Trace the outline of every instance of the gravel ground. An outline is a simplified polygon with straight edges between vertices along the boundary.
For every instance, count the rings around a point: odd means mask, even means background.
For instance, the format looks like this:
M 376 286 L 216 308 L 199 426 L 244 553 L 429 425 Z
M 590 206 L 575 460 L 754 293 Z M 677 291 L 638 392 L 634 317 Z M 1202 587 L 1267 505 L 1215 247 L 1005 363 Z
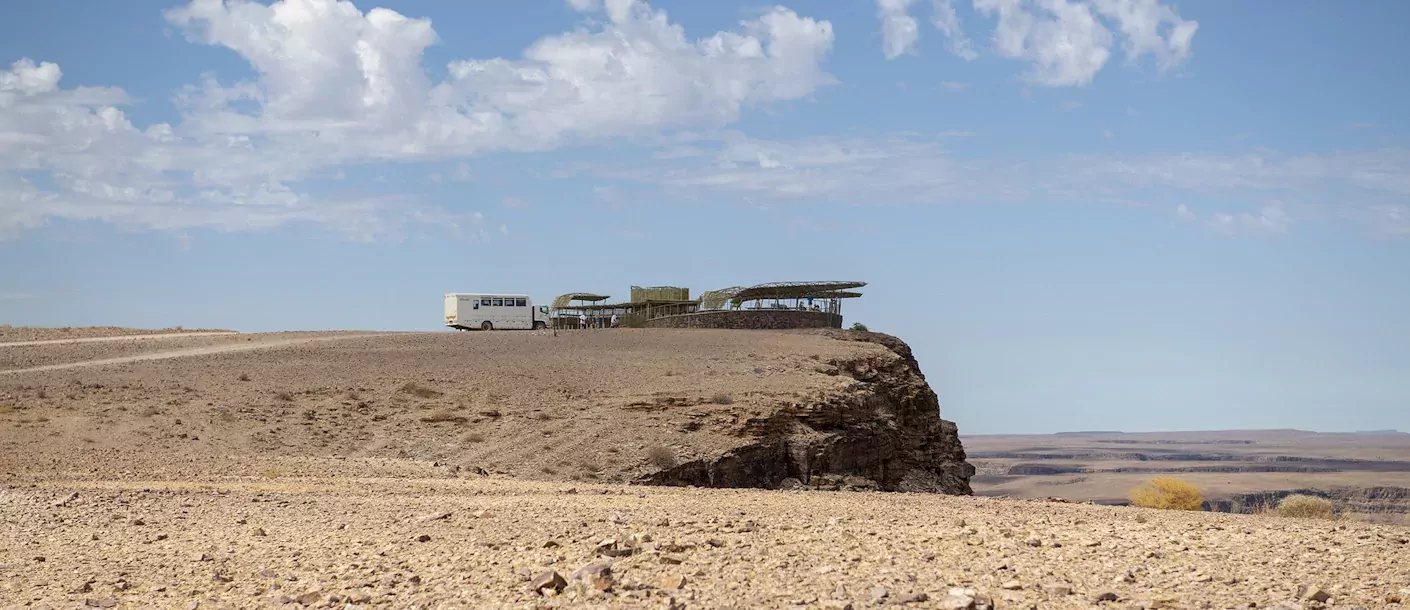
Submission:
M 1289 607 L 1388 608 L 1410 583 L 1410 531 L 1400 528 L 965 497 L 850 492 L 710 490 L 526 482 L 479 477 L 433 480 L 340 478 L 324 479 L 163 483 L 46 484 L 0 491 L 0 600 L 0 607 L 248 608 L 298 604 L 311 607 L 517 607 L 858 608 L 876 607 L 947 608 L 992 603 L 1001 608 L 1251 608 L 1291 602 Z M 610 576 L 572 578 L 584 565 L 610 563 Z M 534 591 L 539 576 L 552 586 Z
M 803 333 L 683 331 L 394 334 L 267 346 L 261 349 L 0 376 L 0 608 L 501 607 L 806 608 L 1137 608 L 1392 608 L 1410 594 L 1410 530 L 1401 527 L 967 497 L 879 493 L 656 488 L 621 484 L 651 469 L 650 448 L 665 447 L 678 459 L 718 452 L 743 441 L 730 430 L 783 402 L 835 393 L 854 381 L 825 370 L 833 359 L 895 357 L 882 347 Z

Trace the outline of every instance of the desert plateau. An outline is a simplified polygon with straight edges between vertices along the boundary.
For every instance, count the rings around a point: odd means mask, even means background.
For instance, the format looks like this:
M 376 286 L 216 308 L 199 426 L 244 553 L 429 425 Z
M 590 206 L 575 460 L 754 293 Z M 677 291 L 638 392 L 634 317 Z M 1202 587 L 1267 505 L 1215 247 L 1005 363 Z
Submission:
M 1283 497 L 1298 493 L 1322 495 L 1334 500 L 1349 515 L 1368 520 L 1405 523 L 1410 516 L 1410 434 L 1394 431 L 1369 431 L 1353 433 L 1324 433 L 1296 430 L 1231 430 L 1227 431 L 1152 433 L 1082 432 L 1047 435 L 982 435 L 962 437 L 970 461 L 980 473 L 972 480 L 977 494 L 1035 498 L 1054 497 L 1107 504 L 1123 504 L 1130 489 L 1153 476 L 1174 476 L 1198 485 L 1205 493 L 1209 509 L 1227 512 L 1251 512 L 1277 503 Z
M 353 332 L 247 333 L 0 346 L 0 608 L 432 608 L 640 607 L 645 608 L 1386 608 L 1410 596 L 1410 528 L 1364 520 L 1327 521 L 967 495 L 988 492 L 999 460 L 1033 460 L 1031 443 L 1000 446 L 981 439 L 968 457 L 905 343 L 885 335 L 839 331 L 627 330 L 606 332 L 400 333 Z

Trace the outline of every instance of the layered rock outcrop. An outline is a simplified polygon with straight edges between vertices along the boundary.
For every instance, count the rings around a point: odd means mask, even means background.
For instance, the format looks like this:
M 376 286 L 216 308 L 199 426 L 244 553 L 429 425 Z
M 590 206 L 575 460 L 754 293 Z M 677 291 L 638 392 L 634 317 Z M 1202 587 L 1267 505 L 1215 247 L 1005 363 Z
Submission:
M 971 495 L 970 481 L 975 469 L 968 463 L 954 423 L 940 418 L 938 398 L 925 379 L 908 345 L 889 335 L 843 331 L 816 331 L 838 340 L 864 341 L 884 345 L 890 353 L 868 353 L 829 362 L 830 372 L 854 379 L 844 390 L 815 401 L 792 404 L 746 422 L 743 431 L 753 441 L 717 456 L 691 461 L 643 477 L 636 482 L 648 484 L 770 488 L 793 487 L 878 489 L 887 491 L 926 492 Z

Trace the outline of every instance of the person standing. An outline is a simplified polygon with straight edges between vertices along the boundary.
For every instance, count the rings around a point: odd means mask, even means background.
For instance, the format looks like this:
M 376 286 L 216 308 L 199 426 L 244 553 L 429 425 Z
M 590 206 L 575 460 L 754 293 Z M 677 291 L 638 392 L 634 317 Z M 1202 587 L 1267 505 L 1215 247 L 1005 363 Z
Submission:
M 611 317 L 610 324 L 611 328 L 616 328 L 618 324 L 618 317 L 616 313 L 613 313 Z
M 587 329 L 587 317 L 585 312 L 580 312 L 579 317 L 580 329 Z

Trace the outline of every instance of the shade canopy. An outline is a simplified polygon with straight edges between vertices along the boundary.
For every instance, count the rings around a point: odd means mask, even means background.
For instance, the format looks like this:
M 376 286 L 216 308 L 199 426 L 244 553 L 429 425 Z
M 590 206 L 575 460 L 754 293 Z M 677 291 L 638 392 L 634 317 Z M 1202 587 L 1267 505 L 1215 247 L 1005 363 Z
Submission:
M 817 281 L 813 282 L 781 282 L 762 284 L 741 289 L 727 299 L 736 305 L 747 301 L 765 299 L 834 298 L 853 298 L 860 297 L 861 293 L 848 291 L 851 289 L 863 287 L 867 283 L 858 281 Z
M 724 307 L 727 302 L 746 288 L 739 286 L 731 287 L 717 290 L 707 291 L 701 295 L 701 307 L 705 309 L 720 309 Z
M 589 293 L 570 293 L 556 296 L 551 304 L 554 309 L 568 308 L 572 307 L 572 301 L 581 301 L 595 303 L 607 300 L 611 296 Z

